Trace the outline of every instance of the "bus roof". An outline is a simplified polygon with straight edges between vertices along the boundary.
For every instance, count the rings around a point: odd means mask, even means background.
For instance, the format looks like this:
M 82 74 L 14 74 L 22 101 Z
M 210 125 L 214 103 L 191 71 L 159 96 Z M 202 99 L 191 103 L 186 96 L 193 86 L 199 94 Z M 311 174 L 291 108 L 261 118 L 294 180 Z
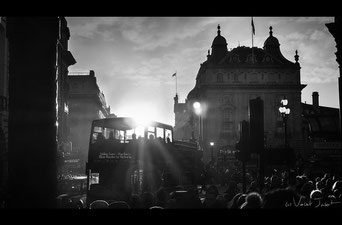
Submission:
M 127 130 L 132 129 L 140 125 L 147 126 L 159 127 L 164 128 L 172 129 L 172 126 L 170 125 L 154 121 L 150 121 L 149 123 L 145 124 L 141 124 L 132 118 L 130 117 L 116 117 L 114 118 L 105 118 L 101 119 L 93 120 L 93 126 L 105 127 L 110 128 L 114 128 L 122 130 Z

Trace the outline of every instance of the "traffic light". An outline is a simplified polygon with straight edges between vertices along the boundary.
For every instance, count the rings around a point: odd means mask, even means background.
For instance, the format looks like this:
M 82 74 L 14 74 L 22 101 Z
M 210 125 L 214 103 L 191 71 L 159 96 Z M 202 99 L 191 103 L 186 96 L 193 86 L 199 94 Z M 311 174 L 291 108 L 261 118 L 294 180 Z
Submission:
M 240 122 L 240 128 L 241 126 L 240 134 L 240 138 L 239 142 L 236 143 L 235 146 L 238 151 L 235 153 L 235 157 L 239 160 L 245 162 L 249 160 L 250 159 L 249 140 L 249 124 L 246 120 Z
M 250 152 L 253 153 L 261 153 L 264 147 L 264 109 L 263 100 L 261 100 L 259 96 L 255 99 L 251 99 L 249 102 L 249 106 L 250 136 Z

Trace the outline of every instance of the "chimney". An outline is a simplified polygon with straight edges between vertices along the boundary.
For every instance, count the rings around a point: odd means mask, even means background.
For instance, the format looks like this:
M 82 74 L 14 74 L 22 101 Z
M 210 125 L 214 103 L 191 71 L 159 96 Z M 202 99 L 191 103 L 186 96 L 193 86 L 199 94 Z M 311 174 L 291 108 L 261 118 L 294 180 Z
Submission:
M 315 108 L 318 108 L 319 106 L 319 96 L 318 92 L 313 92 L 312 95 L 312 102 L 314 103 L 312 103 Z
M 90 70 L 89 73 L 90 76 L 94 77 L 95 75 L 95 74 L 94 70 Z

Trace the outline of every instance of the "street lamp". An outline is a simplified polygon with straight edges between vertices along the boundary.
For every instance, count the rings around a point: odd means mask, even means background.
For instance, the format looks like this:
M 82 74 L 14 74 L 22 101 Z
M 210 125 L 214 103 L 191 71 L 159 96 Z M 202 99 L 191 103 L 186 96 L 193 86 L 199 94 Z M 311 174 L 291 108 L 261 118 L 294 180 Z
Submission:
M 279 111 L 281 114 L 283 120 L 284 128 L 284 134 L 285 146 L 285 150 L 289 155 L 288 151 L 288 147 L 287 132 L 287 120 L 290 113 L 290 108 L 288 106 L 288 100 L 284 97 L 281 101 L 281 106 L 279 107 Z M 290 164 L 289 160 L 287 160 L 288 166 L 288 175 L 290 175 Z
M 202 126 L 201 121 L 202 123 L 201 118 L 202 110 L 201 103 L 196 101 L 196 102 L 193 103 L 193 106 L 195 114 L 199 116 L 199 142 L 200 148 L 202 151 Z
M 211 158 L 212 163 L 214 159 L 213 150 L 214 146 L 214 142 L 210 142 Z

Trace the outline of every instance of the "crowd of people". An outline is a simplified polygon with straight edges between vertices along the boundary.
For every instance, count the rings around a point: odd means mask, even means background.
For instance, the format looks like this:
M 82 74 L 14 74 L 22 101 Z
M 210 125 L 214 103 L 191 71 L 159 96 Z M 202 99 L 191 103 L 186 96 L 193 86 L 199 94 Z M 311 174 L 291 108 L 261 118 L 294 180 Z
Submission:
M 130 200 L 125 202 L 121 201 L 106 202 L 102 200 L 94 202 L 90 205 L 90 209 L 99 208 L 115 208 L 138 209 L 268 209 L 291 208 L 336 208 L 341 207 L 342 187 L 342 181 L 340 176 L 328 173 L 326 173 L 322 176 L 317 176 L 313 177 L 305 174 L 298 175 L 294 174 L 288 174 L 285 172 L 280 173 L 276 171 L 270 176 L 265 177 L 262 185 L 256 180 L 252 180 L 248 183 L 246 191 L 241 190 L 241 185 L 232 180 L 225 186 L 210 184 L 205 185 L 203 188 L 178 186 L 171 192 L 162 186 L 157 192 L 145 191 L 140 194 L 133 194 Z

